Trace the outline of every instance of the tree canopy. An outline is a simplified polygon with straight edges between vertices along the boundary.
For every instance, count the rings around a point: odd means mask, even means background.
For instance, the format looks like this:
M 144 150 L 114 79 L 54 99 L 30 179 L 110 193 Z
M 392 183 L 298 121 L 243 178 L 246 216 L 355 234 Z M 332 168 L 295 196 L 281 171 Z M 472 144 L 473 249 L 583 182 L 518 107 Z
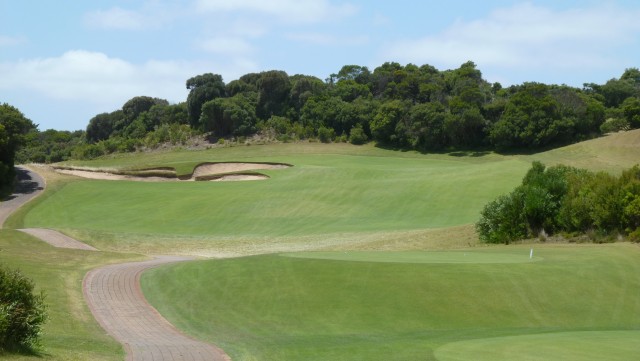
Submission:
M 31 130 L 37 127 L 16 108 L 8 104 L 4 103 L 0 105 L 0 197 L 7 195 L 12 191 L 15 177 L 15 159 L 17 150 L 26 143 L 26 136 Z

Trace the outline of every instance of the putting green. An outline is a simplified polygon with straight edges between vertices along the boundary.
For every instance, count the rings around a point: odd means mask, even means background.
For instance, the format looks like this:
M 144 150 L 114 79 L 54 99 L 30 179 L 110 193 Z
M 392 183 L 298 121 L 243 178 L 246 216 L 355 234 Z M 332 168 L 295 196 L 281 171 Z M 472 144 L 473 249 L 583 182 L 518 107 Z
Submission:
M 583 361 L 610 360 L 631 360 L 638 359 L 640 352 L 640 331 L 585 331 L 581 332 L 567 332 L 501 337 L 485 339 L 478 339 L 449 343 L 437 348 L 434 354 L 438 361 L 487 360 L 497 361 L 504 360 L 524 360 L 528 361 L 549 360 L 579 360 Z
M 280 255 L 288 257 L 345 261 L 368 262 L 401 263 L 444 263 L 448 264 L 455 263 L 483 264 L 504 263 L 522 263 L 542 260 L 541 256 L 530 258 L 529 250 L 522 250 L 518 253 L 481 252 L 475 251 L 432 251 L 434 252 L 420 251 L 388 252 L 374 251 L 338 252 L 308 252 L 286 253 Z

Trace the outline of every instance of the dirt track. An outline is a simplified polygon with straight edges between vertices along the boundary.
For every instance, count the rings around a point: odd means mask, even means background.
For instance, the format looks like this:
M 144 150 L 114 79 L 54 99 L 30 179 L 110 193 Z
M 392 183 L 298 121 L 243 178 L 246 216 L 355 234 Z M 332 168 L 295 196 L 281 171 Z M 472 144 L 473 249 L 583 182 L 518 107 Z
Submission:
M 140 288 L 140 275 L 144 270 L 163 264 L 188 260 L 188 258 L 170 257 L 159 257 L 150 261 L 112 265 L 92 270 L 85 277 L 83 283 L 83 294 L 94 316 L 103 328 L 125 347 L 127 361 L 175 361 L 179 360 L 204 361 L 231 360 L 222 350 L 213 346 L 193 339 L 182 334 L 160 315 L 145 299 Z M 42 192 L 45 186 L 44 179 L 37 174 L 25 168 L 18 168 L 19 183 L 15 193 L 0 203 L 0 229 L 8 216 L 22 205 Z M 53 230 L 39 229 L 22 229 L 23 232 L 31 234 L 57 247 L 92 250 L 96 249 Z

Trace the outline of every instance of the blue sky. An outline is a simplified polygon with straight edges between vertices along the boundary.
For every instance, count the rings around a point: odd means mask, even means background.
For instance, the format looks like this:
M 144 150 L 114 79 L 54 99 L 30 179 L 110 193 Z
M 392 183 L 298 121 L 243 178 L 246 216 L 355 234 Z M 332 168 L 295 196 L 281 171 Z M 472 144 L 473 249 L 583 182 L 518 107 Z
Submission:
M 386 61 L 432 65 L 441 70 L 456 68 L 468 60 L 474 61 L 487 80 L 508 85 L 531 81 L 579 86 L 586 82 L 602 83 L 621 74 L 627 68 L 640 66 L 640 4 L 636 1 L 577 1 L 451 0 L 445 1 L 371 0 L 108 0 L 86 1 L 0 0 L 0 101 L 16 106 L 43 130 L 52 128 L 62 130 L 84 129 L 94 115 L 115 110 L 132 97 L 142 95 L 164 98 L 173 103 L 184 101 L 187 95 L 185 80 L 206 72 L 219 73 L 227 83 L 247 73 L 274 69 L 326 78 L 346 64 L 365 65 L 372 70 Z

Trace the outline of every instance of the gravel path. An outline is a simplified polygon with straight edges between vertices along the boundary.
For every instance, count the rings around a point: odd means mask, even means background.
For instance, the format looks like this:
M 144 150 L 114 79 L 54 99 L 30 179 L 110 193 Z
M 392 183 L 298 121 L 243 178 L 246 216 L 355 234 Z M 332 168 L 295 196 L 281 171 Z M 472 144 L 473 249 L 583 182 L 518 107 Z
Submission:
M 185 261 L 189 258 L 171 257 L 159 257 L 150 261 L 138 262 L 112 265 L 92 270 L 86 275 L 83 284 L 83 290 L 88 304 L 94 316 L 105 330 L 116 339 L 123 344 L 127 353 L 127 360 L 144 361 L 173 360 L 214 361 L 231 359 L 220 349 L 205 343 L 197 341 L 184 335 L 177 330 L 150 305 L 146 301 L 140 289 L 140 274 L 145 270 L 163 264 Z

